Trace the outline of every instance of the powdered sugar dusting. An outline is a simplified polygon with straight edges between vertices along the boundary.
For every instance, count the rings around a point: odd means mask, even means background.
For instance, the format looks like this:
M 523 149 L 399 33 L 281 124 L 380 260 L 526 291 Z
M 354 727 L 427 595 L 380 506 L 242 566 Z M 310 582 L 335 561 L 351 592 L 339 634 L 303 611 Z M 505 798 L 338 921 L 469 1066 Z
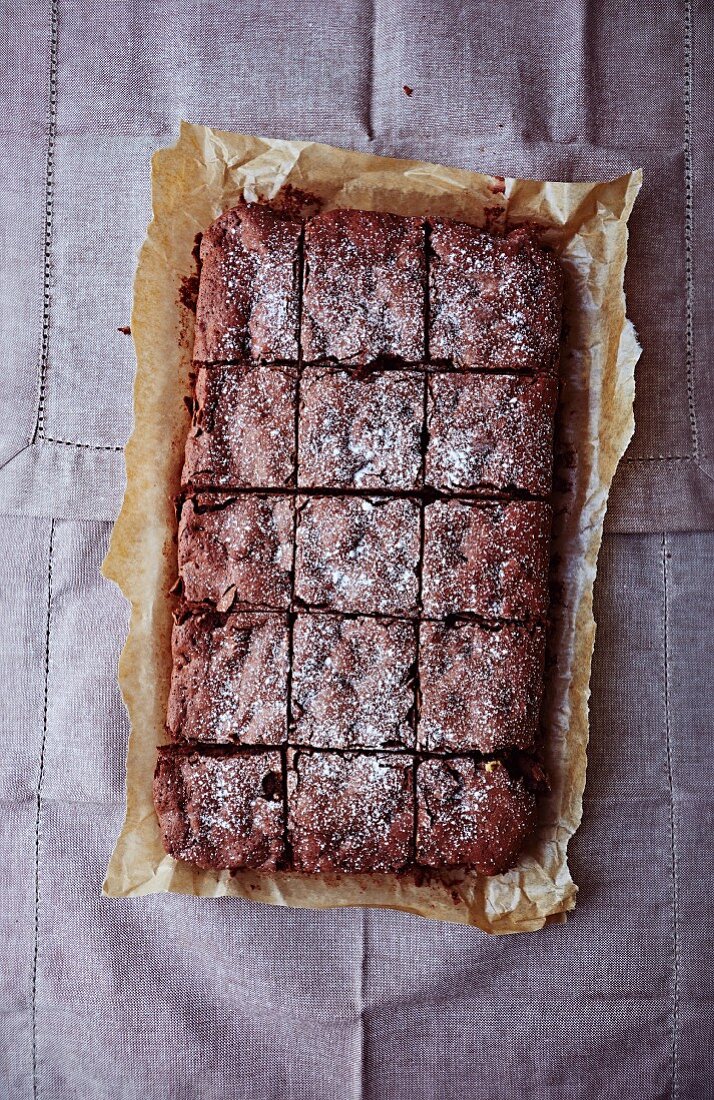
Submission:
M 501 238 L 462 224 L 435 218 L 429 242 L 433 253 L 430 267 L 430 315 L 429 348 L 434 357 L 448 359 L 466 368 L 536 370 L 549 369 L 557 355 L 562 311 L 562 272 L 556 258 L 538 245 L 529 230 L 520 228 Z
M 346 619 L 325 615 L 298 615 L 293 634 L 294 658 L 292 689 L 292 705 L 295 728 L 292 736 L 296 743 L 334 749 L 413 747 L 415 736 L 409 717 L 414 704 L 413 666 L 416 660 L 416 636 L 414 624 L 370 619 Z
M 544 502 L 520 501 L 500 504 L 449 501 L 430 504 L 425 507 L 425 537 L 423 575 L 423 603 L 425 614 L 434 618 L 469 612 L 491 619 L 528 620 L 542 617 L 547 609 L 547 587 L 551 510 Z
M 550 492 L 553 442 L 553 424 L 557 395 L 557 381 L 552 375 L 542 374 L 533 379 L 508 376 L 438 374 L 431 377 L 428 419 L 429 439 L 426 461 L 426 483 L 439 489 L 456 491 L 484 487 L 500 491 L 518 489 L 540 496 Z
M 423 315 L 425 269 L 424 228 L 418 219 L 371 212 L 336 210 L 314 217 L 307 225 L 305 235 L 305 282 L 303 294 L 302 347 L 306 363 L 327 358 L 344 362 L 365 363 L 383 356 L 396 356 L 406 361 L 419 362 L 424 354 L 425 339 Z
M 300 485 L 310 487 L 412 489 L 418 485 L 421 462 L 420 440 L 423 414 L 423 378 L 412 372 L 381 372 L 365 377 L 347 371 L 307 368 L 302 376 L 298 477 Z
M 536 735 L 541 696 L 545 640 L 545 630 L 539 623 L 529 628 L 506 624 L 497 629 L 487 628 L 474 621 L 459 621 L 452 623 L 422 623 L 420 636 L 421 703 L 418 732 L 418 746 L 431 751 L 492 753 L 506 749 L 529 747 Z
M 409 862 L 414 812 L 412 789 L 412 764 L 409 758 L 384 754 L 366 755 L 296 752 L 288 779 L 288 827 L 296 869 L 312 872 L 344 869 L 360 873 L 396 871 Z
M 183 507 L 179 529 L 179 568 L 186 598 L 190 602 L 211 602 L 220 610 L 228 610 L 232 607 L 288 609 L 290 602 L 291 574 L 293 550 L 293 502 L 286 497 L 247 495 L 223 501 L 219 498 L 201 498 L 187 501 Z M 199 509 L 208 502 L 212 507 L 205 511 Z
M 174 626 L 172 641 L 174 661 L 168 712 L 168 725 L 175 738 L 213 743 L 278 744 L 286 742 L 287 732 L 288 625 L 286 616 L 252 613 L 232 614 L 222 617 L 209 612 L 186 617 Z
M 347 612 L 362 612 L 384 614 L 411 614 L 416 612 L 419 547 L 419 505 L 411 500 L 368 498 L 303 497 L 299 504 L 296 553 L 295 596 L 305 604 Z
M 196 407 L 191 431 L 186 443 L 183 483 L 195 489 L 256 487 L 260 488 L 283 487 L 292 484 L 295 461 L 294 433 L 297 373 L 296 369 L 243 365 L 235 367 L 200 369 L 195 387 Z

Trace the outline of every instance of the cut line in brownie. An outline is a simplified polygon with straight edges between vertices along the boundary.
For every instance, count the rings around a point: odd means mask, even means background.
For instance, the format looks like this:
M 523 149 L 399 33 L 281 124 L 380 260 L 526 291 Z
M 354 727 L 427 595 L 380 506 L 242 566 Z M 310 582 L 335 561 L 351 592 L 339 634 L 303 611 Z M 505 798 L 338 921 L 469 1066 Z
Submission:
M 437 489 L 456 492 L 474 490 L 521 491 L 537 496 L 547 496 L 551 487 L 553 444 L 553 424 L 557 400 L 557 378 L 544 373 L 533 378 L 497 375 L 436 373 L 428 377 L 428 443 L 425 468 L 425 483 Z
M 221 215 L 203 234 L 200 249 L 201 268 L 197 303 L 193 358 L 200 362 L 220 362 L 252 359 L 268 361 L 298 359 L 299 257 L 302 222 L 265 206 L 242 203 Z
M 420 628 L 419 670 L 420 674 L 420 706 L 417 744 L 420 749 L 433 752 L 479 752 L 485 754 L 530 747 L 537 733 L 542 688 L 546 629 L 538 623 L 529 628 L 510 624 L 494 629 L 472 621 L 422 622 Z
M 510 774 L 506 766 L 497 760 L 483 762 L 470 757 L 453 757 L 446 759 L 432 758 L 418 762 L 416 775 L 417 809 L 416 860 L 419 865 L 431 868 L 463 867 L 487 875 L 499 874 L 509 869 L 516 861 L 524 843 L 536 826 L 535 797 L 526 787 L 522 779 Z
M 425 352 L 424 314 L 426 265 L 424 224 L 421 219 L 381 213 L 342 209 L 320 214 L 308 221 L 305 227 L 301 338 L 303 358 L 307 362 L 330 360 L 361 365 L 386 356 L 416 363 L 423 360 Z
M 411 615 L 417 612 L 419 551 L 420 547 L 420 507 L 417 501 L 405 499 L 357 497 L 310 496 L 298 498 L 295 570 L 295 598 L 302 605 L 336 611 L 390 615 Z
M 449 360 L 466 369 L 533 371 L 554 370 L 557 364 L 562 315 L 563 273 L 556 256 L 539 244 L 534 232 L 521 226 L 501 238 L 467 224 L 436 218 L 430 219 L 429 302 L 429 353 L 432 358 Z
M 285 862 L 284 777 L 281 756 L 278 751 L 227 754 L 216 750 L 195 751 L 187 747 L 170 746 L 159 748 L 153 786 L 154 800 L 165 850 L 172 856 L 201 868 L 217 870 L 250 868 L 261 871 L 275 871 Z
M 173 668 L 167 715 L 167 727 L 175 741 L 261 745 L 280 745 L 287 741 L 289 648 L 289 630 L 287 614 L 245 612 L 223 615 L 211 611 L 185 615 L 174 624 L 172 635 Z
M 292 849 L 294 870 L 309 873 L 348 871 L 354 873 L 395 872 L 406 868 L 411 862 L 414 825 L 413 760 L 407 755 L 336 753 L 290 750 L 287 779 L 288 797 L 288 838 Z
M 544 617 L 548 607 L 548 575 L 551 515 L 550 505 L 540 501 L 482 502 L 451 500 L 427 504 L 424 509 L 424 554 L 422 572 L 422 598 L 425 617 L 440 618 L 467 613 L 493 620 L 532 620 Z
M 220 611 L 243 609 L 288 609 L 290 605 L 294 531 L 294 501 L 287 496 L 250 494 L 223 497 L 203 494 L 185 501 L 182 509 L 178 535 L 178 562 L 184 597 L 190 603 L 210 603 Z
M 240 364 L 235 366 L 200 368 L 197 375 L 192 427 L 186 442 L 182 483 L 189 490 L 287 487 L 293 485 L 296 460 L 295 447 L 295 425 L 297 394 L 297 372 L 295 368 Z
M 415 489 L 420 485 L 424 384 L 424 377 L 415 372 L 381 371 L 367 373 L 329 368 L 307 367 L 302 372 L 300 391 L 299 448 L 298 480 L 301 487 L 350 488 Z
M 417 655 L 415 624 L 411 622 L 362 618 L 346 619 L 342 617 L 317 614 L 297 614 L 293 629 L 292 711 L 293 728 L 291 739 L 295 744 L 330 749 L 367 749 L 414 748 L 413 710 L 414 706 L 414 678 Z

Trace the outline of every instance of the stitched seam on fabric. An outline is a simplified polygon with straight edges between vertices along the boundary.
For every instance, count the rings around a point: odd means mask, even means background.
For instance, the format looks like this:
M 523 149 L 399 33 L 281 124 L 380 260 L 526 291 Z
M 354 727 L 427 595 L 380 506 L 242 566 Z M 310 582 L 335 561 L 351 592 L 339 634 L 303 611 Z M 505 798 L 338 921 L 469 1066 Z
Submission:
M 44 418 L 51 312 L 52 255 L 54 184 L 54 167 L 57 109 L 57 49 L 59 6 L 59 0 L 51 0 L 49 96 L 47 126 L 47 151 L 45 177 L 45 216 L 43 250 L 43 303 L 38 407 L 35 428 L 32 439 L 33 443 L 44 435 Z
M 686 346 L 687 384 L 690 426 L 692 439 L 693 457 L 696 462 L 699 457 L 699 447 L 694 386 L 694 293 L 693 248 L 692 244 L 693 232 L 693 175 L 692 152 L 692 0 L 685 0 L 685 17 L 684 40 L 685 63 L 684 112 L 685 206 L 685 275 L 686 297 Z
M 47 728 L 50 648 L 52 591 L 52 573 L 55 521 L 51 520 L 48 559 L 47 611 L 46 616 L 44 696 L 43 701 L 43 722 L 36 797 L 35 833 L 34 928 L 32 979 L 32 1083 L 34 1100 L 38 1098 L 37 1021 L 37 971 L 39 946 L 40 858 L 40 834 L 42 811 L 42 785 L 44 774 L 44 763 Z
M 359 983 L 357 989 L 356 1005 L 359 1030 L 359 1046 L 358 1059 L 356 1065 L 356 1100 L 361 1100 L 365 1095 L 364 1081 L 365 1059 L 365 1007 L 364 994 L 366 963 L 366 934 L 367 910 L 362 908 L 360 926 L 360 956 Z
M 45 218 L 43 248 L 43 303 L 38 402 L 36 421 L 31 443 L 39 441 L 97 451 L 124 451 L 122 446 L 92 444 L 49 437 L 45 435 L 45 411 L 51 318 L 53 226 L 54 221 L 55 155 L 57 128 L 57 99 L 59 0 L 51 0 L 49 97 L 47 123 L 47 149 L 45 179 Z
M 91 444 L 75 441 L 71 441 L 44 436 L 43 435 L 42 442 L 84 449 L 103 451 L 123 452 L 124 447 L 120 445 L 103 445 Z
M 668 780 L 670 791 L 670 834 L 672 889 L 673 974 L 672 1009 L 672 1047 L 671 1054 L 672 1100 L 677 1100 L 679 1093 L 678 1041 L 679 1015 L 679 897 L 677 833 L 674 792 L 669 697 L 668 591 L 667 550 L 667 535 L 663 532 L 662 539 L 663 617 L 663 645 L 664 673 L 663 684 Z
M 685 461 L 689 462 L 694 461 L 691 455 L 660 455 L 648 455 L 628 457 L 622 460 L 626 464 L 632 464 L 640 462 L 659 461 Z
M 367 24 L 369 28 L 369 63 L 367 71 L 366 126 L 366 135 L 370 143 L 374 141 L 373 119 L 375 56 L 375 33 L 376 11 L 376 0 L 371 0 Z

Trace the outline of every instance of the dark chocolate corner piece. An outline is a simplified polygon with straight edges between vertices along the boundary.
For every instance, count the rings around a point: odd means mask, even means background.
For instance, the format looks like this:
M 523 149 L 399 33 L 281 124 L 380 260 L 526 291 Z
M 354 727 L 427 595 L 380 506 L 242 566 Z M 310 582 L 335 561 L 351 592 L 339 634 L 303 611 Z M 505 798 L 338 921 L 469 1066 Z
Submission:
M 525 841 L 535 828 L 536 820 L 535 798 L 522 781 L 498 761 L 479 761 L 471 757 L 431 758 L 420 762 L 417 767 L 417 863 L 429 868 L 463 867 L 487 875 L 499 874 L 510 868 L 516 861 Z
M 252 869 L 275 872 L 285 861 L 284 776 L 280 752 L 275 751 L 227 754 L 216 750 L 193 751 L 189 748 L 171 746 L 159 749 L 153 786 L 154 800 L 165 849 L 172 856 L 203 869 L 222 870 Z
M 557 257 L 538 242 L 534 233 L 526 227 L 520 227 L 501 237 L 465 224 L 437 218 L 431 220 L 429 279 L 430 300 L 429 351 L 432 358 L 448 360 L 465 369 L 532 371 L 553 370 L 557 364 L 562 315 L 563 273 Z
M 296 360 L 298 351 L 298 261 L 302 222 L 263 205 L 242 203 L 220 215 L 204 233 L 200 248 L 201 267 L 194 342 L 194 360 L 201 362 L 221 362 L 251 359 L 267 361 Z

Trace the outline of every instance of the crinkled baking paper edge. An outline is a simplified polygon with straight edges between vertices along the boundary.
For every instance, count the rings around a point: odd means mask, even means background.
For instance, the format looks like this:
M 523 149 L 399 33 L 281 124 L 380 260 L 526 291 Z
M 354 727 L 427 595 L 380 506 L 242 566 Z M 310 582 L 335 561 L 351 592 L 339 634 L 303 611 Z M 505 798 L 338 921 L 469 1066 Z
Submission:
M 302 907 L 367 906 L 392 908 L 502 933 L 535 930 L 573 909 L 577 889 L 567 866 L 567 844 L 580 823 L 585 782 L 590 668 L 595 633 L 592 596 L 609 486 L 633 431 L 634 368 L 640 351 L 632 325 L 626 318 L 623 278 L 627 249 L 627 220 L 642 180 L 640 171 L 610 182 L 559 183 L 497 178 L 425 163 L 366 155 L 308 142 L 261 139 L 183 123 L 177 143 L 152 157 L 153 215 L 137 268 L 131 325 L 138 363 L 134 397 L 135 428 L 126 448 L 126 492 L 103 569 L 131 601 L 131 625 L 119 666 L 119 678 L 131 725 L 127 765 L 127 812 L 102 888 L 110 896 L 134 896 L 157 892 L 179 892 L 210 897 L 236 895 L 264 902 Z M 418 215 L 443 214 L 477 224 L 534 221 L 548 227 L 546 238 L 559 250 L 567 275 L 566 307 L 556 485 L 553 572 L 555 599 L 545 708 L 546 756 L 554 788 L 542 805 L 538 832 L 513 871 L 493 878 L 454 872 L 422 881 L 413 876 L 303 875 L 205 872 L 175 861 L 164 853 L 150 791 L 157 744 L 165 740 L 164 719 L 170 672 L 171 586 L 176 576 L 175 505 L 188 419 L 186 405 L 194 317 L 180 302 L 183 280 L 195 275 L 194 238 L 222 211 L 240 198 L 274 198 L 285 184 L 317 196 L 325 206 L 346 206 Z

